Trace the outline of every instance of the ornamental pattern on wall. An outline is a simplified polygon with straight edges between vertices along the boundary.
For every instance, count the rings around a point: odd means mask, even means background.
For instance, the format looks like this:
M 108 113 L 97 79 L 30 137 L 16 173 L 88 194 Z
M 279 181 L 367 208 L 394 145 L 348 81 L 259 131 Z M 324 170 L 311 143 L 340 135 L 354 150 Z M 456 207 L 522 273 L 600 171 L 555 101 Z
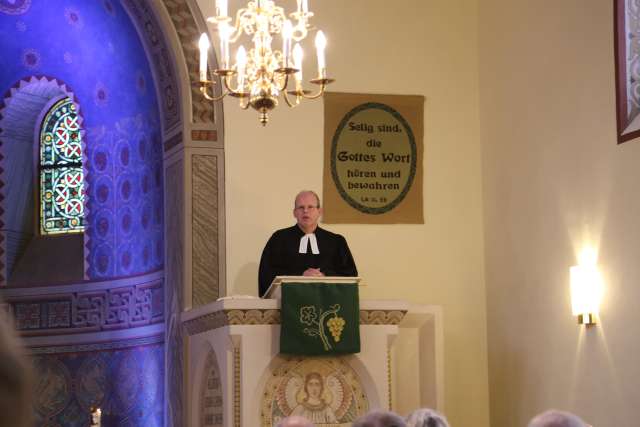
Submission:
M 97 291 L 76 292 L 54 298 L 39 296 L 27 301 L 23 296 L 20 301 L 10 302 L 15 317 L 16 329 L 26 335 L 48 334 L 53 329 L 59 330 L 64 328 L 64 333 L 75 333 L 136 327 L 163 322 L 163 290 L 162 281 Z
M 36 355 L 32 356 L 32 365 L 35 375 L 34 412 L 34 426 L 89 426 L 91 406 L 99 406 L 102 410 L 102 426 L 112 425 L 138 427 L 158 426 L 162 425 L 163 413 L 163 390 L 164 360 L 163 343 L 102 352 L 82 352 Z

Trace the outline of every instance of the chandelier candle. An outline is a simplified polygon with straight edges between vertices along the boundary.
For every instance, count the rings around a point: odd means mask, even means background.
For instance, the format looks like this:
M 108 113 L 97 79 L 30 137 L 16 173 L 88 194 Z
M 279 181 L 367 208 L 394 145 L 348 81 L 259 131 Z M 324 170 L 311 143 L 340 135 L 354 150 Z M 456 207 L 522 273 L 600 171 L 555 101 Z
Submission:
M 199 44 L 200 50 L 200 91 L 207 100 L 218 101 L 227 95 L 238 98 L 241 109 L 252 108 L 259 112 L 260 121 L 264 126 L 268 121 L 268 112 L 277 107 L 281 96 L 288 107 L 295 107 L 304 99 L 316 99 L 324 94 L 326 86 L 335 80 L 327 78 L 326 61 L 326 38 L 322 31 L 317 31 L 315 39 L 318 67 L 318 77 L 308 82 L 320 87 L 315 93 L 302 87 L 303 56 L 302 44 L 310 31 L 316 31 L 309 21 L 314 15 L 309 9 L 308 0 L 297 0 L 297 10 L 287 15 L 282 7 L 276 5 L 275 0 L 250 0 L 244 8 L 239 9 L 235 15 L 235 22 L 229 15 L 227 0 L 216 0 L 216 16 L 206 19 L 216 25 L 219 35 L 220 68 L 212 71 L 218 79 L 208 78 L 207 65 L 208 38 L 203 35 Z M 230 47 L 244 36 L 252 43 L 247 49 L 239 45 L 235 57 L 235 65 L 230 62 Z M 272 47 L 275 37 L 281 37 L 282 51 Z M 223 87 L 221 93 L 216 97 L 213 86 L 219 80 Z M 292 76 L 295 86 L 289 90 L 289 81 Z
M 207 56 L 208 50 L 210 46 L 209 40 L 206 34 L 203 33 L 200 38 L 199 43 L 200 59 L 199 76 L 200 82 L 205 82 L 207 79 Z
M 326 39 L 322 31 L 318 31 L 315 40 L 315 44 L 317 52 L 318 70 L 318 78 L 321 79 L 326 77 L 325 53 L 326 43 Z
M 221 17 L 227 17 L 228 15 L 228 5 L 227 0 L 216 0 L 217 15 Z

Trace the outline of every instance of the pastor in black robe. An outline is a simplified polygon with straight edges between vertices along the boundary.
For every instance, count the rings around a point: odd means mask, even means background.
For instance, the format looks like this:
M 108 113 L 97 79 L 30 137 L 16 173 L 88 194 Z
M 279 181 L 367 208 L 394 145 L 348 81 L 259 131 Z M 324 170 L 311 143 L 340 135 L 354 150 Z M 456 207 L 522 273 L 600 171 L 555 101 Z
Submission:
M 294 226 L 276 231 L 267 242 L 262 254 L 259 269 L 259 296 L 263 296 L 275 277 L 280 275 L 297 276 L 302 276 L 304 271 L 310 268 L 317 268 L 326 276 L 346 276 L 350 277 L 358 275 L 355 263 L 344 237 L 318 227 L 314 230 L 320 254 L 313 254 L 311 244 L 307 244 L 307 253 L 303 254 L 299 253 L 300 241 L 305 234 L 298 225 Z

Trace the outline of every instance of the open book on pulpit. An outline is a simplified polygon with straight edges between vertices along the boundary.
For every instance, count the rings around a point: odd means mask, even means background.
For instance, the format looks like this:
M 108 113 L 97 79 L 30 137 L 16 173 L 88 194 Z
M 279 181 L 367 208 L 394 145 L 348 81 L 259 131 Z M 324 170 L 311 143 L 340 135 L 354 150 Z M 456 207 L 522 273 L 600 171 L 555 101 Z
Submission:
M 357 277 L 319 277 L 297 276 L 277 276 L 265 294 L 267 298 L 277 298 L 281 300 L 280 309 L 281 324 L 280 339 L 280 353 L 298 355 L 324 355 L 351 354 L 360 352 L 359 310 L 359 298 L 358 287 L 361 279 Z

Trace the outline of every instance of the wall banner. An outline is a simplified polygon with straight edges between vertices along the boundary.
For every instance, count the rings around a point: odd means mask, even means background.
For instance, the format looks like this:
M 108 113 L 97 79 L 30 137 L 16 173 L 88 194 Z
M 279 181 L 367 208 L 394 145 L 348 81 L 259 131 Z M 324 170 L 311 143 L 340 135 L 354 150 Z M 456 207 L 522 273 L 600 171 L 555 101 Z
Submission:
M 424 223 L 422 194 L 423 118 L 424 96 L 380 95 L 337 93 L 324 93 L 324 164 L 323 185 L 324 223 Z

